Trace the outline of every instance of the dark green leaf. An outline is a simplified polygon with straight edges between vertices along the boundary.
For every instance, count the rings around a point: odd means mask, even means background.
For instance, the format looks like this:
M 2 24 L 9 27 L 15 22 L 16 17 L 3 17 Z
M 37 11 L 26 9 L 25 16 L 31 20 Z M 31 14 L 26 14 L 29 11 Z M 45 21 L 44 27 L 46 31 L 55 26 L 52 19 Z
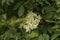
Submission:
M 56 33 L 52 35 L 51 40 L 55 40 L 60 34 Z

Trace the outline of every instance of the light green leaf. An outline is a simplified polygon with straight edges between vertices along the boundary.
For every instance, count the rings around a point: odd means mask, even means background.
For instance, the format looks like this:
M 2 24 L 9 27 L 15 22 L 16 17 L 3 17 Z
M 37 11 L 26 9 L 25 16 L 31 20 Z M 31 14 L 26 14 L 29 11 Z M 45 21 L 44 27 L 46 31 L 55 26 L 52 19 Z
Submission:
M 4 4 L 6 1 L 7 0 L 2 0 L 2 4 Z
M 18 16 L 21 17 L 23 15 L 25 10 L 24 11 L 24 6 L 20 6 L 19 10 L 18 11 Z
M 34 38 L 39 36 L 40 35 L 36 32 L 33 32 L 29 34 L 28 35 L 29 38 Z
M 43 34 L 44 40 L 49 40 L 49 35 L 45 34 Z
M 43 35 L 40 35 L 39 38 L 39 40 L 44 40 L 44 39 Z

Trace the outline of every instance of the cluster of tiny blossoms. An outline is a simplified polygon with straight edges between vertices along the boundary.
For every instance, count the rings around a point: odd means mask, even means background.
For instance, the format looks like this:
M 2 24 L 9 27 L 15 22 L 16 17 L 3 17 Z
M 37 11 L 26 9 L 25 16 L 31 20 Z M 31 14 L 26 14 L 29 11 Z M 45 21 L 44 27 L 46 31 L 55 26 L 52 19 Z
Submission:
M 36 29 L 41 19 L 41 16 L 36 14 L 37 13 L 33 13 L 32 10 L 30 13 L 29 11 L 25 19 L 26 21 L 22 24 L 20 25 L 22 25 L 25 30 L 26 28 L 26 32 L 28 32 L 34 29 Z

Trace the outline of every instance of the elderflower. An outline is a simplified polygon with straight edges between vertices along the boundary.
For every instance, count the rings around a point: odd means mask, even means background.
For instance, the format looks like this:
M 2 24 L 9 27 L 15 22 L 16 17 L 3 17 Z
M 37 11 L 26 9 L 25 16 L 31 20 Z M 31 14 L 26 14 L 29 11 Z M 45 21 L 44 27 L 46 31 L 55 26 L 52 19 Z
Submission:
M 25 18 L 26 21 L 23 23 L 22 22 L 23 25 L 20 24 L 20 26 L 22 26 L 25 30 L 26 28 L 26 32 L 30 31 L 37 28 L 38 25 L 41 19 L 41 16 L 36 14 L 37 13 L 33 13 L 32 11 L 30 12 L 29 12 Z

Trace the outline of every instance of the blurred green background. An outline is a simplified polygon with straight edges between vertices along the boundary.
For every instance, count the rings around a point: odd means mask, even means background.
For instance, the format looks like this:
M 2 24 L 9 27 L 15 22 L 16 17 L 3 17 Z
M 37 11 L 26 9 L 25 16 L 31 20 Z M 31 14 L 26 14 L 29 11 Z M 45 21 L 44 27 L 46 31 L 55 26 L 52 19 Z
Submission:
M 56 1 L 52 0 L 47 0 L 49 1 L 45 0 L 0 0 L 0 40 L 60 40 L 60 0 L 54 0 Z M 37 15 L 41 15 L 42 18 L 41 21 L 37 27 L 38 27 L 38 28 L 31 30 L 29 31 L 31 32 L 25 32 L 25 29 L 21 28 L 18 28 L 22 26 L 20 26 L 21 22 L 23 25 L 25 22 L 25 18 L 27 13 L 28 15 L 28 11 L 31 11 L 37 14 Z

